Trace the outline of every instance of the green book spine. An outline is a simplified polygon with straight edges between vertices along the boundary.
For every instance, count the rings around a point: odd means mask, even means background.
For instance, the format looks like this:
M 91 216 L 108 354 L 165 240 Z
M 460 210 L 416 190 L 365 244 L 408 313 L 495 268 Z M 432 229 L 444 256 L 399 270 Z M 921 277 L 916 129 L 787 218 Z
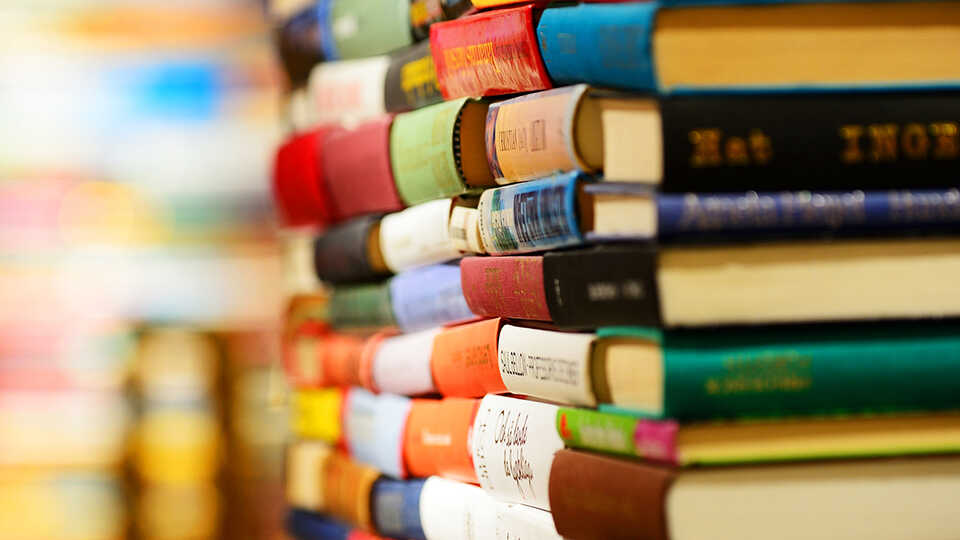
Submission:
M 557 410 L 557 427 L 558 433 L 567 447 L 586 449 L 625 455 L 635 455 L 634 433 L 638 419 L 634 417 L 607 413 L 592 410 L 562 407 Z
M 363 58 L 387 53 L 411 45 L 413 41 L 409 20 L 409 0 L 336 0 L 332 2 L 330 17 L 330 27 L 336 47 L 337 58 L 342 60 Z
M 722 330 L 665 332 L 663 340 L 665 372 L 665 416 L 682 420 L 699 419 L 921 410 L 940 410 L 960 407 L 960 324 L 927 322 L 923 324 L 895 325 L 877 324 L 835 327 L 799 327 L 770 330 Z
M 390 141 L 391 162 L 398 191 L 407 206 L 463 194 L 466 190 L 459 167 L 455 146 L 459 118 L 461 110 L 469 98 L 462 98 L 457 100 L 442 103 L 414 111 L 397 115 L 391 128 Z
M 330 321 L 333 326 L 340 328 L 357 327 L 368 328 L 392 326 L 396 324 L 392 308 L 388 284 L 385 282 L 380 284 L 345 286 L 335 288 L 331 298 L 330 307 Z

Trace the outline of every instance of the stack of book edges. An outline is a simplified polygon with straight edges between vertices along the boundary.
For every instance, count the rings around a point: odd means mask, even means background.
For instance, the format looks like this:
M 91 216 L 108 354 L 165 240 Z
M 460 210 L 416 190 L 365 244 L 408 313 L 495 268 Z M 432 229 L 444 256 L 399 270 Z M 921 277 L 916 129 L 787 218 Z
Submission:
M 441 2 L 398 2 L 397 10 L 333 0 L 311 4 L 278 22 L 278 38 L 291 82 L 288 139 L 277 152 L 273 188 L 290 260 L 284 355 L 293 392 L 293 432 L 286 463 L 289 532 L 297 538 L 554 539 L 956 538 L 960 523 L 960 366 L 960 205 L 960 58 L 941 51 L 960 46 L 960 4 L 949 2 L 814 3 L 650 2 L 517 3 L 474 0 L 472 8 Z

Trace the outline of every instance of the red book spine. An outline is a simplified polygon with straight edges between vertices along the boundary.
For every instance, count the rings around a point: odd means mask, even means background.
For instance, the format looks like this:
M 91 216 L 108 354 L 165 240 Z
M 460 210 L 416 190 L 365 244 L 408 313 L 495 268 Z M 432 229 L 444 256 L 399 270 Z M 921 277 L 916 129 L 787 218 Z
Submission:
M 451 21 L 433 24 L 430 28 L 430 42 L 440 88 L 444 98 L 448 100 L 462 97 L 485 96 L 541 90 L 552 87 L 540 53 L 535 33 L 533 5 L 525 5 L 520 7 L 494 10 Z
M 333 211 L 323 182 L 322 167 L 322 151 L 319 143 L 326 134 L 327 129 L 317 129 L 292 137 L 278 149 L 274 165 L 273 186 L 273 193 L 282 223 L 286 226 L 326 226 L 333 221 Z
M 515 318 L 531 320 L 550 321 L 551 317 L 546 300 L 543 277 L 543 258 L 539 256 L 515 256 L 511 257 L 467 257 L 461 261 L 461 277 L 462 287 L 467 304 L 473 313 L 481 316 Z
M 324 169 L 326 185 L 330 195 L 332 208 L 337 221 L 367 214 L 398 211 L 404 208 L 396 188 L 390 160 L 389 139 L 393 116 L 385 116 L 350 129 L 338 128 L 327 133 L 323 141 Z

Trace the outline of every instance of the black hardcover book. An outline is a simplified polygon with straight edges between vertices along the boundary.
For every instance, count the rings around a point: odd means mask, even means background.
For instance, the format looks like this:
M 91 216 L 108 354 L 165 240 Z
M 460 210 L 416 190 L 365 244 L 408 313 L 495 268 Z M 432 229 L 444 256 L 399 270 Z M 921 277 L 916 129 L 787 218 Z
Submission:
M 387 110 L 391 112 L 403 112 L 442 102 L 443 98 L 438 85 L 436 72 L 428 40 L 408 48 L 393 55 L 385 79 L 385 105 Z
M 809 190 L 920 188 L 957 186 L 960 169 L 960 93 L 915 92 L 911 93 L 852 93 L 674 96 L 661 99 L 664 157 L 663 190 L 677 192 L 802 189 Z
M 371 281 L 382 278 L 385 274 L 376 270 L 369 259 L 369 240 L 373 229 L 379 222 L 380 216 L 364 216 L 350 221 L 329 230 L 315 240 L 314 247 L 314 264 L 317 275 L 321 280 L 336 283 Z
M 311 6 L 301 11 L 287 21 L 275 31 L 275 37 L 281 62 L 288 77 L 292 88 L 304 87 L 307 83 L 312 69 L 315 65 L 324 61 L 321 42 L 323 29 L 318 17 L 318 10 Z
M 649 244 L 639 244 L 627 246 L 604 246 L 588 249 L 548 252 L 543 256 L 543 275 L 547 304 L 554 324 L 566 328 L 591 328 L 605 326 L 660 326 L 660 312 L 656 280 L 657 246 Z

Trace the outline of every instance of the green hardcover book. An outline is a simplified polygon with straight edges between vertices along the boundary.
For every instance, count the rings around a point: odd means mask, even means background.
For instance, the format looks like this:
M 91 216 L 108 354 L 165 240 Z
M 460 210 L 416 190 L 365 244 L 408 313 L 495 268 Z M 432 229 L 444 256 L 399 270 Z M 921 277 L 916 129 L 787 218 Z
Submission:
M 557 413 L 557 429 L 566 446 L 665 462 L 676 465 L 705 465 L 822 459 L 951 453 L 960 452 L 960 413 L 952 412 L 830 416 L 689 423 L 644 418 L 632 413 L 561 407 Z
M 391 162 L 398 191 L 407 206 L 463 194 L 495 184 L 486 161 L 484 132 L 487 104 L 466 97 L 397 115 L 391 128 L 390 141 Z
M 384 54 L 411 45 L 413 41 L 410 25 L 409 0 L 335 0 L 330 7 L 329 24 L 335 46 L 335 59 L 356 59 Z
M 330 323 L 337 328 L 374 328 L 392 326 L 396 325 L 392 307 L 388 282 L 383 283 L 345 286 L 336 287 L 333 292 L 330 303 Z
M 927 322 L 904 324 L 872 324 L 705 330 L 668 331 L 658 334 L 632 329 L 601 329 L 595 350 L 592 378 L 598 401 L 641 412 L 651 417 L 683 420 L 896 411 L 927 411 L 960 408 L 960 322 Z

